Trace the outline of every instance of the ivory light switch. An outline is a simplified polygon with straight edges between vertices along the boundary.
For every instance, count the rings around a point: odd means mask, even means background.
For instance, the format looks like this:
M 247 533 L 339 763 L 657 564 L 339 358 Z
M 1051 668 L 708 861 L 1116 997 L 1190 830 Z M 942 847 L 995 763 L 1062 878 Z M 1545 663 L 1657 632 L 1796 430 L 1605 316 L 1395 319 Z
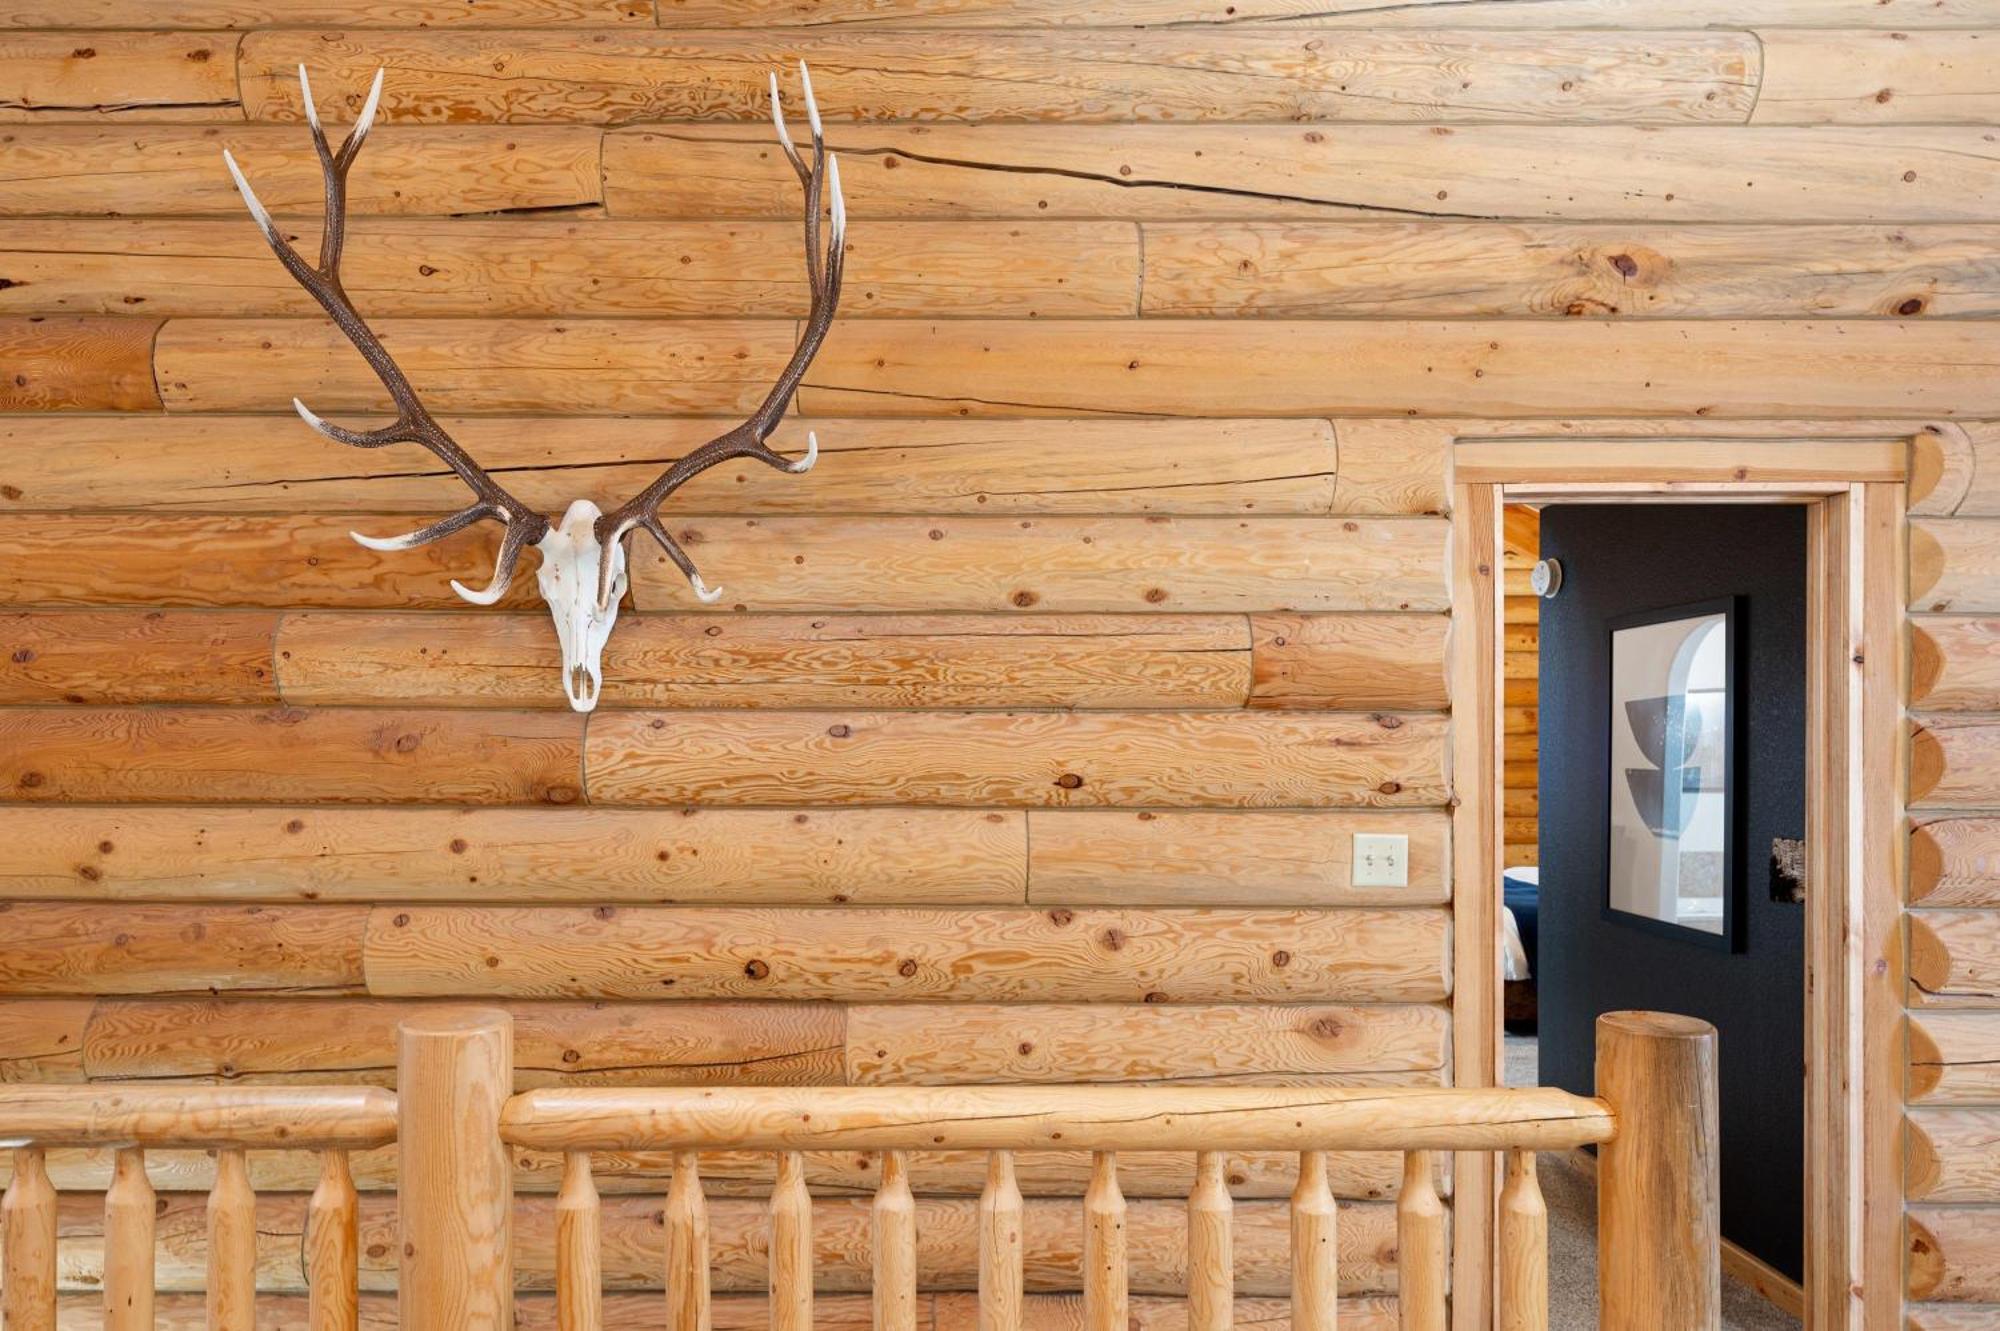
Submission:
M 1356 834 L 1352 837 L 1351 872 L 1351 885 L 1357 887 L 1406 887 L 1408 883 L 1408 836 L 1402 834 Z

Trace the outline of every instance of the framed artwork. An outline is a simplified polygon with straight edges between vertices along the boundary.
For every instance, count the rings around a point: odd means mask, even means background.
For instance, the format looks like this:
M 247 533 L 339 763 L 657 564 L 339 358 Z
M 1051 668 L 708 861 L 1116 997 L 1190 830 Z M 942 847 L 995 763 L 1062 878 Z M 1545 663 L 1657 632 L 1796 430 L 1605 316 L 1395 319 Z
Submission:
M 1698 944 L 1733 950 L 1740 928 L 1735 863 L 1738 649 L 1737 607 L 1733 597 L 1624 615 L 1609 621 L 1608 867 L 1604 911 L 1608 919 Z

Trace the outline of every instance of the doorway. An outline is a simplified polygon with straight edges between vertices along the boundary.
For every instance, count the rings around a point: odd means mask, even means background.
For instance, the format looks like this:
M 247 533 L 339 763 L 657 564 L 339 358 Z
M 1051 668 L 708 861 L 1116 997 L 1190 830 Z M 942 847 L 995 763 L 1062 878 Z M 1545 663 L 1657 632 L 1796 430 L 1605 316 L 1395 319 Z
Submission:
M 1901 1103 L 1894 1080 L 1860 1075 L 1863 1068 L 1897 1065 L 1902 981 L 1896 940 L 1904 754 L 1901 739 L 1903 527 L 1910 438 L 1814 437 L 1797 425 L 1705 427 L 1678 436 L 1664 423 L 1606 422 L 1593 429 L 1567 422 L 1539 435 L 1527 423 L 1464 429 L 1453 441 L 1452 550 L 1455 814 L 1455 1065 L 1461 1084 L 1492 1084 L 1502 1077 L 1504 919 L 1500 888 L 1506 848 L 1504 517 L 1509 504 L 1754 504 L 1799 509 L 1805 530 L 1805 856 L 1812 888 L 1805 902 L 1803 1321 L 1811 1328 L 1887 1326 L 1900 1318 L 1900 1165 L 1893 1145 Z M 1492 1271 L 1491 1170 L 1485 1161 L 1467 1161 L 1458 1172 L 1462 1237 L 1457 1262 L 1461 1290 L 1473 1291 Z M 1454 1326 L 1483 1329 L 1490 1300 L 1476 1299 Z

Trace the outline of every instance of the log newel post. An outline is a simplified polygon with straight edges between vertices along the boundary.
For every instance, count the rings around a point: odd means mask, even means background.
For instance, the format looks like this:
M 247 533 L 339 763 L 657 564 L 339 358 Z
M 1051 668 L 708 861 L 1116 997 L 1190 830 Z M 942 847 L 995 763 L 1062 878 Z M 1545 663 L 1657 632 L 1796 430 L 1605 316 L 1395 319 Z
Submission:
M 1719 1171 L 1716 1030 L 1709 1023 L 1685 1016 L 1631 1011 L 1606 1013 L 1597 1019 L 1597 1093 L 1616 1114 L 1616 1136 L 1599 1149 L 1599 1263 L 1601 1328 L 1605 1331 L 1717 1331 L 1720 1325 Z
M 512 1179 L 510 1153 L 498 1134 L 501 1109 L 512 1091 L 512 1018 L 503 1011 L 472 1009 L 440 1012 L 406 1020 L 399 1027 L 398 1068 L 399 1126 L 398 1233 L 400 1249 L 399 1324 L 406 1331 L 510 1331 L 514 1325 L 512 1251 Z

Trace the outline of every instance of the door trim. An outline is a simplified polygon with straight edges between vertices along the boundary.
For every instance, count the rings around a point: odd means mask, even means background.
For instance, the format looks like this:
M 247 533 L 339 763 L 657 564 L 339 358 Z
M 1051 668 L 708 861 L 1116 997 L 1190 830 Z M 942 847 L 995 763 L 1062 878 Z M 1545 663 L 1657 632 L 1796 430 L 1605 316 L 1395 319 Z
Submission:
M 1776 423 L 1780 437 L 1761 436 L 1756 423 L 1603 422 L 1583 434 L 1531 437 L 1519 422 L 1481 438 L 1481 423 L 1462 423 L 1450 439 L 1453 742 L 1454 1078 L 1459 1085 L 1496 1085 L 1501 1067 L 1500 883 L 1502 862 L 1501 517 L 1506 502 L 1793 502 L 1809 507 L 1807 861 L 1814 867 L 1807 895 L 1805 1325 L 1813 1331 L 1898 1326 L 1902 1319 L 1902 1163 L 1897 1144 L 1902 1108 L 1904 960 L 1899 946 L 1904 858 L 1905 535 L 1909 477 L 1925 471 L 1927 436 L 1913 429 L 1857 440 L 1853 425 Z M 1486 1331 L 1493 1323 L 1495 1174 L 1492 1157 L 1460 1157 L 1455 1176 L 1454 1331 Z

